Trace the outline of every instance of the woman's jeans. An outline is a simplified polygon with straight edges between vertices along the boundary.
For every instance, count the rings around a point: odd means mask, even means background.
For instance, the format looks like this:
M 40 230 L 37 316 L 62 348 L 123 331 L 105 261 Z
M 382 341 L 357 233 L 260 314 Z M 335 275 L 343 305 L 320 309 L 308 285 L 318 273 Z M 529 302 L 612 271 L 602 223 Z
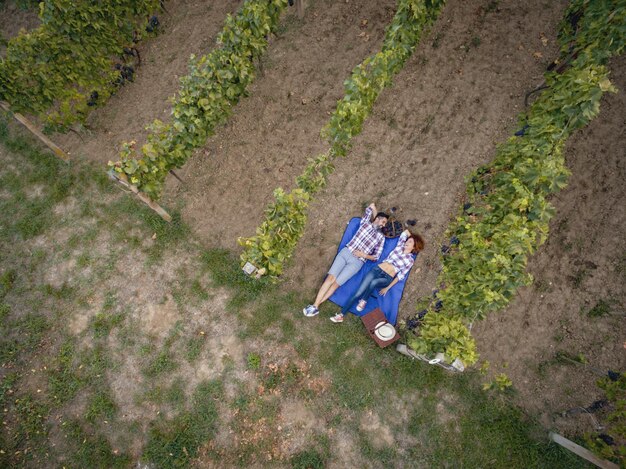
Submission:
M 393 278 L 392 276 L 385 272 L 377 265 L 372 270 L 367 273 L 356 292 L 352 295 L 343 308 L 341 313 L 344 315 L 348 312 L 351 306 L 358 300 L 362 299 L 366 300 L 369 298 L 373 291 L 384 288 L 392 282 Z

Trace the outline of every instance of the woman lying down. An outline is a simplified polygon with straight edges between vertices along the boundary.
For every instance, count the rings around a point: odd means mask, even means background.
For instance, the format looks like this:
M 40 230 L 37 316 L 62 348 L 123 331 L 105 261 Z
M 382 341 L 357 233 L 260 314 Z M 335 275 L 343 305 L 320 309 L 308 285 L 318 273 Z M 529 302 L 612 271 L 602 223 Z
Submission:
M 348 312 L 352 305 L 358 300 L 357 311 L 363 311 L 370 296 L 375 289 L 380 289 L 379 294 L 383 296 L 399 281 L 404 279 L 408 274 L 414 263 L 415 257 L 424 247 L 424 240 L 419 234 L 412 234 L 409 230 L 405 230 L 401 235 L 396 246 L 384 261 L 376 266 L 369 272 L 366 275 L 357 290 L 344 305 L 341 312 L 329 319 L 333 322 L 338 323 L 343 322 L 344 315 Z

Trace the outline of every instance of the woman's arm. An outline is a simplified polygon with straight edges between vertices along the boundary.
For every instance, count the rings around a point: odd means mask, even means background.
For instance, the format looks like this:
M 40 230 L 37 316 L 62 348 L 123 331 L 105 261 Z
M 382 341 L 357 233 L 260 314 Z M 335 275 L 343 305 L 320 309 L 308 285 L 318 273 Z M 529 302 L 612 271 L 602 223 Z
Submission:
M 388 291 L 399 281 L 398 277 L 396 276 L 388 286 L 380 290 L 379 293 L 380 295 L 385 296 Z

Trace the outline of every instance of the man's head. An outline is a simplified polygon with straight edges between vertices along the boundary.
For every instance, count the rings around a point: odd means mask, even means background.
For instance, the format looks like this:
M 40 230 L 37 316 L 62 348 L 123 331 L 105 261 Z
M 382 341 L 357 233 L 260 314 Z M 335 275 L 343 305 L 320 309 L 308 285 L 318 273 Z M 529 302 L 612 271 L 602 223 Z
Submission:
M 379 229 L 382 229 L 387 223 L 389 218 L 387 214 L 383 212 L 378 212 L 373 222 L 373 226 Z

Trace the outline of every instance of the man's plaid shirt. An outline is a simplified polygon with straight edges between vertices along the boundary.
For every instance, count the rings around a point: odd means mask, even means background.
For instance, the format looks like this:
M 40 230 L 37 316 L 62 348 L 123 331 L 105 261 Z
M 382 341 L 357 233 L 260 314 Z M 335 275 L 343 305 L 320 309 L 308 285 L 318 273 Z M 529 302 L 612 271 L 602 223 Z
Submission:
M 395 248 L 389 254 L 387 258 L 383 261 L 390 264 L 396 269 L 398 280 L 403 280 L 409 272 L 415 261 L 415 256 L 411 253 L 404 253 L 404 247 L 408 236 L 406 233 L 402 233 Z
M 346 246 L 352 254 L 356 249 L 369 255 L 373 255 L 377 261 L 382 253 L 384 242 L 384 237 L 382 233 L 379 229 L 376 229 L 370 221 L 373 211 L 369 206 L 365 211 L 365 213 L 360 222 L 360 228 Z M 367 259 L 360 258 L 363 263 Z

